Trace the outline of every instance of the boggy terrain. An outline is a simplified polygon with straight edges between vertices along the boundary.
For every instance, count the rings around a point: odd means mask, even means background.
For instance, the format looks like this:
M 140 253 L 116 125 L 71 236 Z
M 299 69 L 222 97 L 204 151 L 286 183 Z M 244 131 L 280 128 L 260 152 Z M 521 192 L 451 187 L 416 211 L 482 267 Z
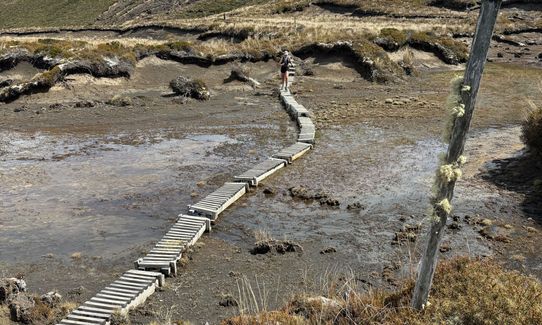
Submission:
M 278 81 L 275 59 L 283 38 L 270 45 L 257 38 L 236 39 L 239 29 L 224 41 L 225 26 L 215 28 L 222 32 L 212 35 L 206 30 L 212 19 L 203 18 L 204 30 L 175 34 L 167 30 L 141 29 L 129 38 L 112 31 L 80 31 L 3 37 L 3 41 L 33 44 L 39 39 L 50 38 L 92 44 L 115 44 L 129 65 L 128 72 L 112 78 L 75 69 L 39 91 L 31 91 L 0 105 L 0 176 L 2 208 L 0 216 L 1 273 L 24 276 L 32 292 L 44 292 L 57 288 L 67 301 L 83 302 L 133 264 L 165 232 L 178 213 L 231 178 L 295 140 L 296 128 L 280 105 L 276 91 Z M 416 45 L 420 35 L 381 30 L 382 24 L 411 29 L 414 21 L 433 26 L 444 13 L 455 27 L 473 20 L 465 12 L 432 6 L 426 17 L 399 18 L 382 11 L 377 15 L 357 15 L 336 4 L 304 7 L 300 12 L 259 18 L 265 26 L 282 20 L 308 26 L 340 19 L 353 26 L 364 26 L 380 39 L 355 34 L 353 45 L 371 43 L 345 56 L 334 35 L 310 36 L 308 42 L 293 41 L 298 71 L 292 90 L 297 100 L 313 112 L 318 131 L 316 148 L 294 165 L 279 172 L 224 213 L 211 233 L 205 236 L 183 261 L 179 276 L 167 280 L 167 287 L 130 314 L 133 324 L 147 324 L 152 321 L 185 320 L 198 324 L 214 324 L 239 313 L 239 288 L 250 286 L 265 299 L 261 308 L 281 307 L 293 293 L 321 293 L 331 278 L 353 273 L 360 288 L 394 288 L 414 273 L 428 220 L 426 214 L 438 154 L 446 148 L 440 136 L 449 113 L 443 107 L 452 77 L 462 73 L 462 60 L 447 63 L 439 53 L 460 54 L 470 41 L 470 35 L 457 30 L 451 51 Z M 454 216 L 450 221 L 441 251 L 441 259 L 457 255 L 490 256 L 510 267 L 542 279 L 542 257 L 537 249 L 542 233 L 540 185 L 542 166 L 525 151 L 519 134 L 528 98 L 540 106 L 541 34 L 534 30 L 506 35 L 503 21 L 497 31 L 502 35 L 492 46 L 466 151 L 468 161 L 454 199 Z M 52 68 L 32 44 L 27 46 L 32 57 L 2 69 L 0 80 L 12 80 L 12 85 L 26 82 Z M 212 92 L 209 102 L 168 96 L 170 81 L 181 75 L 202 80 Z M 257 88 L 230 78 L 234 60 L 241 60 L 261 86 Z M 292 244 L 293 252 L 272 251 L 260 255 L 254 248 L 257 240 Z M 199 59 L 194 63 L 159 54 L 165 44 L 182 46 L 184 57 Z M 372 71 L 362 64 L 356 53 L 383 58 Z M 532 11 L 505 8 L 507 17 L 533 15 Z M 139 43 L 156 53 L 132 56 Z M 243 49 L 223 62 L 216 59 L 239 46 Z M 242 52 L 255 44 L 269 55 Z M 385 72 L 386 78 L 374 78 L 366 71 Z M 411 57 L 408 76 L 404 68 L 405 56 Z M 63 58 L 73 59 L 67 50 Z

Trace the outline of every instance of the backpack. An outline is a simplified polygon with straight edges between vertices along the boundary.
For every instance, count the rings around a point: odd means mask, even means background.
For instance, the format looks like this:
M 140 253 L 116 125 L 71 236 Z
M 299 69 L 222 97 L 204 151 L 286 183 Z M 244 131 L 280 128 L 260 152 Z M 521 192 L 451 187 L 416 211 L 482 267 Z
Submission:
M 289 67 L 290 65 L 290 57 L 288 55 L 284 55 L 282 59 L 282 67 Z

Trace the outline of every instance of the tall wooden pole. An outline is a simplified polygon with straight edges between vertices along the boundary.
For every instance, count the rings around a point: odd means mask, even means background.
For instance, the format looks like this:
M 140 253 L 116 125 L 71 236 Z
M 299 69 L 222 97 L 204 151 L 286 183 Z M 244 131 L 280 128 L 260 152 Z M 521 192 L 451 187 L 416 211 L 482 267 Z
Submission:
M 459 167 L 464 163 L 462 155 L 475 106 L 476 99 L 495 24 L 502 0 L 483 0 L 481 7 L 476 30 L 462 84 L 458 88 L 458 101 L 453 119 L 449 145 L 444 164 L 437 170 L 437 191 L 432 201 L 434 214 L 428 237 L 428 242 L 420 263 L 419 271 L 412 299 L 412 308 L 421 309 L 426 305 L 438 257 L 437 253 L 451 209 L 450 201 L 452 201 L 455 184 L 460 172 Z

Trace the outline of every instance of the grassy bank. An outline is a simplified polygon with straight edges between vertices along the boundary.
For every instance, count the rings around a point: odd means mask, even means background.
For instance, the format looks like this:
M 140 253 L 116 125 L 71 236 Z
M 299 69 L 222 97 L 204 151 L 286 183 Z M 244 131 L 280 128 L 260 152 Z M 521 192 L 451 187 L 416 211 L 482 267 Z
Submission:
M 423 311 L 419 312 L 408 307 L 414 282 L 409 279 L 401 289 L 392 292 L 376 290 L 360 292 L 356 288 L 355 278 L 343 278 L 330 284 L 325 293 L 326 297 L 318 296 L 300 295 L 295 297 L 281 310 L 260 313 L 255 315 L 243 315 L 223 321 L 223 325 L 237 325 L 271 323 L 290 324 L 505 324 L 542 324 L 542 285 L 538 280 L 515 271 L 506 270 L 492 260 L 473 260 L 466 258 L 457 258 L 441 262 L 437 269 L 428 305 Z

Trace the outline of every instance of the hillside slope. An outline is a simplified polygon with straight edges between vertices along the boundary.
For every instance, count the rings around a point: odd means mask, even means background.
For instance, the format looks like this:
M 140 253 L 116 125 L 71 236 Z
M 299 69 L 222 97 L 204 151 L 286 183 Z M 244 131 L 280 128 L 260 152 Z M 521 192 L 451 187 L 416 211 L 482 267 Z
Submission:
M 0 2 L 0 29 L 38 27 L 56 27 L 98 25 L 110 25 L 121 24 L 130 20 L 150 20 L 154 17 L 181 18 L 188 18 L 201 17 L 237 9 L 247 5 L 261 4 L 272 1 L 266 0 L 117 0 L 95 0 L 91 1 L 85 0 L 13 0 Z
M 94 23 L 97 17 L 109 8 L 115 1 L 113 0 L 94 0 L 90 1 L 86 0 L 10 0 L 10 1 L 0 1 L 0 28 L 47 27 L 77 26 L 86 25 Z

